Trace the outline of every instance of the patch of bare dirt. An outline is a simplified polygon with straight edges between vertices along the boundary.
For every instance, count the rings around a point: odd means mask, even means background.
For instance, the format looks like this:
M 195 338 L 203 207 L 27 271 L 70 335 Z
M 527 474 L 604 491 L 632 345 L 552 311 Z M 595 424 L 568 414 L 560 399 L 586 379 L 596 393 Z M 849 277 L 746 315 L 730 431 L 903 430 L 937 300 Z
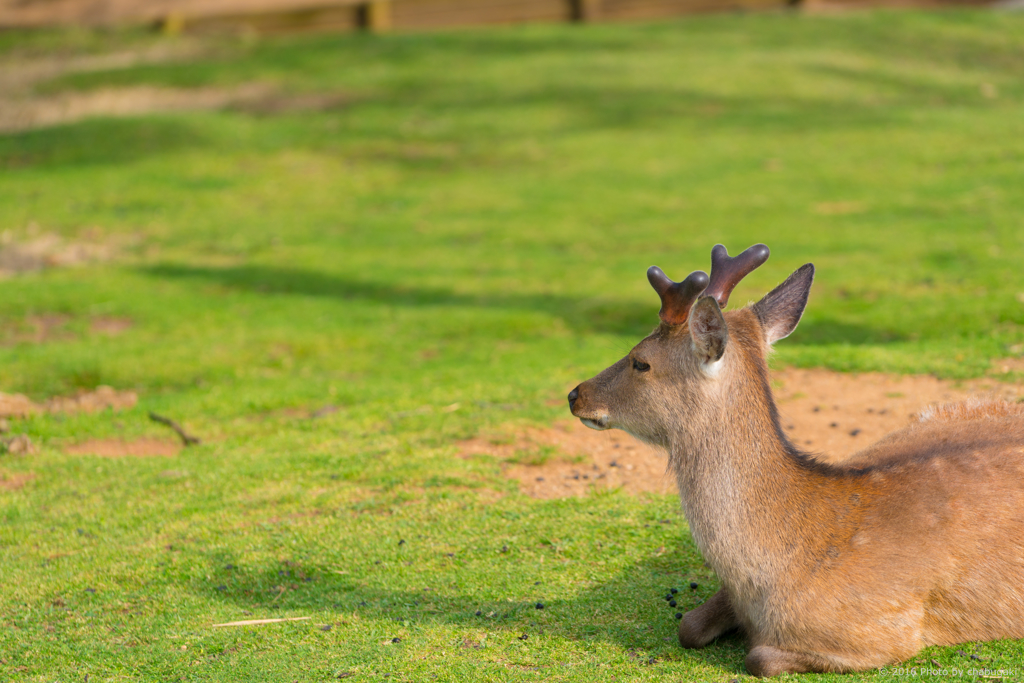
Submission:
M 0 392 L 0 417 L 25 417 L 42 411 L 42 407 L 21 394 L 7 394 Z
M 319 111 L 338 107 L 349 102 L 349 98 L 339 93 L 321 93 L 289 95 L 281 92 L 271 84 L 255 82 L 228 88 L 177 88 L 146 86 L 107 88 L 83 92 L 65 92 L 53 95 L 0 99 L 0 132 L 15 132 L 71 123 L 95 116 L 124 117 L 179 111 L 231 109 L 267 115 L 299 111 Z
M 90 320 L 90 332 L 107 336 L 117 336 L 130 329 L 134 326 L 134 322 L 130 318 L 107 316 L 100 316 Z
M 791 440 L 802 449 L 818 454 L 825 460 L 837 462 L 911 422 L 929 406 L 978 398 L 1017 402 L 1024 394 L 1024 386 L 983 379 L 960 383 L 940 380 L 929 376 L 903 376 L 874 373 L 849 374 L 820 369 L 787 369 L 773 373 L 773 385 L 783 428 Z M 629 493 L 676 493 L 676 484 L 667 470 L 666 455 L 619 430 L 594 431 L 575 421 L 565 420 L 548 429 L 531 428 L 518 431 L 512 438 L 477 438 L 458 443 L 461 456 L 486 455 L 499 459 L 506 475 L 518 481 L 522 492 L 537 498 L 559 498 L 585 495 L 593 491 L 620 488 Z M 997 372 L 1010 372 L 996 363 Z
M 86 391 L 70 397 L 54 397 L 42 403 L 35 403 L 22 394 L 7 394 L 0 392 L 0 417 L 23 417 L 40 413 L 58 413 L 95 412 L 106 409 L 121 410 L 133 407 L 137 402 L 137 393 L 130 391 L 118 391 L 108 386 L 100 386 L 91 392 Z
M 961 383 L 940 380 L 930 376 L 904 376 L 875 373 L 849 374 L 817 369 L 797 369 L 789 368 L 773 374 L 773 382 L 783 428 L 794 443 L 804 450 L 823 455 L 825 460 L 838 461 L 867 446 L 889 433 L 910 424 L 918 413 L 930 405 L 962 401 L 972 397 L 1016 401 L 1024 392 L 1024 387 L 990 380 L 977 380 Z
M 31 315 L 21 319 L 0 319 L 0 346 L 13 346 L 21 344 L 44 344 L 52 342 L 73 340 L 77 337 L 68 327 L 73 317 L 60 313 L 47 313 L 36 315 Z M 134 322 L 129 318 L 109 316 L 98 316 L 89 320 L 89 331 L 94 335 L 117 336 L 134 327 Z
M 5 321 L 0 331 L 0 345 L 10 346 L 24 343 L 37 344 L 64 339 L 73 338 L 66 328 L 71 317 L 64 314 L 49 313 L 47 314 L 28 316 L 23 319 L 10 322 Z
M 35 477 L 34 473 L 17 473 L 0 470 L 0 489 L 11 491 L 17 490 L 23 487 L 29 481 Z
M 0 278 L 56 267 L 71 267 L 111 259 L 114 251 L 111 244 L 103 242 L 86 240 L 72 241 L 51 233 L 33 235 L 22 241 L 17 241 L 11 232 L 6 231 L 0 235 Z M 2 131 L 3 101 L 0 97 L 0 131 Z M 30 232 L 38 231 L 30 226 Z
M 55 54 L 51 51 L 44 55 L 26 55 L 13 51 L 0 60 L 0 91 L 10 96 L 25 92 L 40 82 L 56 78 L 65 74 L 124 69 L 147 64 L 159 64 L 196 58 L 209 52 L 209 48 L 197 41 L 179 37 L 176 41 L 104 54 Z M 0 8 L 0 24 L 5 18 Z
M 35 452 L 35 447 L 29 436 L 22 434 L 10 436 L 0 436 L 0 454 L 6 453 L 13 455 L 27 455 Z
M 509 443 L 495 443 L 485 437 L 459 442 L 460 454 L 464 456 L 483 454 L 501 459 L 506 475 L 519 481 L 521 491 L 533 497 L 546 499 L 582 496 L 593 490 L 622 489 L 635 495 L 644 492 L 671 493 L 676 490 L 674 480 L 666 473 L 667 459 L 664 454 L 619 430 L 593 431 L 576 421 L 565 420 L 548 429 L 532 428 L 520 431 Z
M 111 458 L 134 457 L 174 457 L 180 450 L 181 446 L 176 443 L 150 438 L 143 438 L 132 441 L 114 440 L 91 440 L 65 447 L 64 452 L 70 455 L 88 455 Z

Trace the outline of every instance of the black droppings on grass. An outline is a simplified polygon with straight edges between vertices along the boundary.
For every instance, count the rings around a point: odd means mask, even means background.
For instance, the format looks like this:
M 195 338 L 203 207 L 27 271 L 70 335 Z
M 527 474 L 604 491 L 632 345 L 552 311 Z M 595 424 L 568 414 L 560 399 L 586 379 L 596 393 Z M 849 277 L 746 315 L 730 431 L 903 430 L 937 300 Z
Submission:
M 232 564 L 228 564 L 224 566 L 226 570 L 231 570 L 235 568 L 236 567 Z
M 670 607 L 676 607 L 677 605 L 677 601 L 675 600 L 670 600 L 668 604 L 669 604 Z
M 94 593 L 93 594 L 97 592 L 95 588 L 92 588 L 90 587 L 85 589 L 85 592 L 92 593 Z
M 482 612 L 481 610 L 477 610 L 475 613 L 476 616 L 482 616 Z
M 525 641 L 528 640 L 529 635 L 524 633 L 517 638 L 517 639 L 521 641 Z
M 675 618 L 678 620 L 682 619 L 683 615 L 682 613 L 678 612 L 675 614 Z
M 379 565 L 383 562 L 382 561 L 378 560 L 374 562 L 375 565 Z
M 502 554 L 503 553 L 507 553 L 509 550 L 508 546 L 507 545 L 503 545 L 501 549 Z
M 690 585 L 690 589 L 692 590 L 696 590 L 699 588 L 699 584 L 695 582 L 691 582 Z
M 320 630 L 326 632 L 331 630 L 332 629 L 332 625 L 330 624 L 326 624 L 322 626 L 321 625 Z
M 226 591 L 227 589 L 226 585 L 218 585 L 216 588 L 216 590 L 221 591 Z
M 534 606 L 539 610 L 544 609 L 544 604 L 540 602 L 539 602 Z
M 542 584 L 541 583 L 540 581 L 539 581 L 535 581 L 533 585 L 537 586 Z
M 406 541 L 404 539 L 400 539 L 398 543 L 399 547 L 400 546 L 404 545 Z
M 673 587 L 669 590 L 670 594 L 674 595 L 678 593 L 678 589 Z
M 391 639 L 391 641 L 393 644 L 397 644 L 402 642 L 402 639 L 398 637 L 395 637 Z

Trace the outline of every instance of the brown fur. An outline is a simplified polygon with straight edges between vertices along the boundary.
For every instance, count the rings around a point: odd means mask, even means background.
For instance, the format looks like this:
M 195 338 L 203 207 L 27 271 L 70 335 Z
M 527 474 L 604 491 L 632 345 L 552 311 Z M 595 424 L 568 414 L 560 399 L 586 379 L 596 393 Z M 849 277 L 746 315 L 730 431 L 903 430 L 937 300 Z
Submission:
M 699 648 L 735 626 L 744 630 L 751 644 L 746 666 L 755 676 L 808 671 L 847 672 L 875 668 L 911 657 L 923 647 L 1002 638 L 1024 638 L 1024 407 L 998 403 L 946 405 L 924 414 L 919 422 L 893 434 L 835 466 L 796 449 L 782 433 L 768 379 L 766 356 L 783 325 L 756 307 L 724 313 L 728 339 L 720 361 L 708 362 L 707 344 L 695 338 L 688 325 L 662 325 L 624 358 L 574 390 L 572 413 L 594 428 L 619 428 L 667 450 L 694 540 L 722 583 L 722 590 L 707 603 L 687 614 L 680 626 L 680 643 Z M 791 331 L 804 307 L 801 303 L 790 326 L 781 336 Z M 637 371 L 634 361 L 650 364 L 650 370 Z

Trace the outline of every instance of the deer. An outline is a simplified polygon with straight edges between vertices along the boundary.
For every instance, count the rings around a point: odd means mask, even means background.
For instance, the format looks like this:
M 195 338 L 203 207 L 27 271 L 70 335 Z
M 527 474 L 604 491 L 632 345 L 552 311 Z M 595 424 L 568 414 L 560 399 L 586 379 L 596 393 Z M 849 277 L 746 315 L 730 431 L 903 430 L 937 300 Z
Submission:
M 785 673 L 863 671 L 905 661 L 927 646 L 1024 637 L 1024 407 L 1013 403 L 979 401 L 941 406 L 921 412 L 919 420 L 837 463 L 797 448 L 782 430 L 766 363 L 774 344 L 794 332 L 807 305 L 815 267 L 806 263 L 756 303 L 723 312 L 738 281 L 768 260 L 769 248 L 760 243 L 732 258 L 720 243 L 713 248 L 711 275 L 698 270 L 676 283 L 653 265 L 646 275 L 661 300 L 658 327 L 618 361 L 568 394 L 571 413 L 593 430 L 620 429 L 667 452 L 694 543 L 720 581 L 720 591 L 681 618 L 677 636 L 683 648 L 703 648 L 728 632 L 740 631 L 749 643 L 744 665 L 751 675 L 769 677 Z

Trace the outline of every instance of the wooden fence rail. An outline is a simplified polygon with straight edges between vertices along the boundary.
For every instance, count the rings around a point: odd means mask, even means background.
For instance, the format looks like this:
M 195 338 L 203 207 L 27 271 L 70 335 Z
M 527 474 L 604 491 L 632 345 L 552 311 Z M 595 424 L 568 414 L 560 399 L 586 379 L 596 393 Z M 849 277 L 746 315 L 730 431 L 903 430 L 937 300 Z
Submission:
M 927 7 L 992 4 L 992 0 L 0 0 L 0 29 L 65 25 L 103 26 L 150 23 L 170 32 L 244 32 L 266 34 L 311 31 L 346 31 L 364 29 L 372 31 L 415 30 L 508 23 L 538 22 L 650 20 L 696 13 L 793 9 L 824 10 L 871 6 Z

